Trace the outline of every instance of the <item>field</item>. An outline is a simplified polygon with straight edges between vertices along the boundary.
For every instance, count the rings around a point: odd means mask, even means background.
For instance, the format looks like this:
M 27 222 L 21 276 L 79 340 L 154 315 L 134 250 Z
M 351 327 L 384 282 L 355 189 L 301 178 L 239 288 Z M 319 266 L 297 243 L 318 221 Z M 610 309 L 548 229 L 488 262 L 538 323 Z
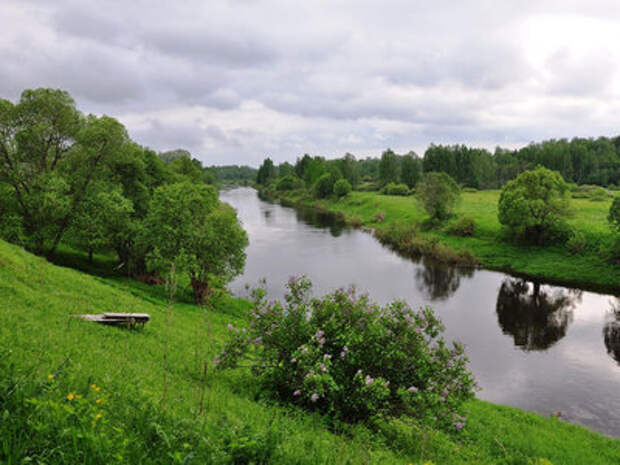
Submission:
M 248 370 L 213 372 L 209 363 L 227 335 L 227 323 L 244 326 L 247 301 L 220 296 L 209 310 L 192 305 L 186 288 L 180 286 L 176 303 L 169 305 L 164 288 L 113 276 L 95 276 L 49 263 L 0 240 L 0 463 L 161 463 L 402 464 L 431 462 L 437 464 L 548 464 L 543 458 L 554 464 L 601 464 L 620 463 L 620 442 L 558 420 L 474 400 L 467 405 L 471 413 L 465 430 L 451 435 L 422 428 L 403 420 L 383 420 L 333 433 L 320 416 L 268 402 L 262 395 Z M 150 312 L 152 319 L 143 330 L 134 331 L 101 326 L 70 317 L 76 313 L 98 313 L 108 311 Z M 388 216 L 403 208 L 410 199 L 395 199 Z M 364 194 L 350 199 L 374 202 L 373 197 Z M 64 254 L 67 262 L 77 258 Z
M 430 238 L 434 237 L 454 251 L 466 250 L 472 253 L 483 267 L 519 274 L 562 284 L 583 286 L 591 289 L 616 293 L 620 292 L 620 266 L 610 263 L 600 255 L 599 248 L 611 242 L 612 236 L 606 219 L 612 200 L 594 201 L 587 199 L 572 199 L 569 224 L 586 238 L 587 249 L 578 254 L 572 254 L 563 246 L 541 247 L 514 244 L 505 238 L 497 216 L 498 190 L 489 191 L 463 192 L 461 201 L 456 210 L 456 217 L 468 216 L 475 221 L 475 231 L 472 237 L 458 237 L 449 235 L 440 229 L 419 232 L 422 237 Z M 304 193 L 298 191 L 279 194 L 289 201 L 335 212 L 342 212 L 348 222 L 370 228 L 384 230 L 395 224 L 407 225 L 422 224 L 428 216 L 412 196 L 389 196 L 371 192 L 353 192 L 339 200 L 313 200 Z M 379 212 L 385 218 L 378 222 Z

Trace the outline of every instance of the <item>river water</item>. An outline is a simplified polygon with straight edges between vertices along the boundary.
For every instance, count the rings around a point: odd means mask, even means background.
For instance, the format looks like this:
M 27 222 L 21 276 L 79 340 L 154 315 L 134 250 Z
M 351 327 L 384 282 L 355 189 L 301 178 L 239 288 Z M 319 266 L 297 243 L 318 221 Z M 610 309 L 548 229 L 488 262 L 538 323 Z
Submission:
M 247 296 L 246 284 L 255 286 L 261 278 L 267 279 L 267 291 L 272 298 L 283 297 L 285 283 L 291 275 L 307 275 L 313 283 L 314 295 L 320 295 L 352 284 L 381 304 L 401 298 L 415 308 L 428 305 L 440 316 L 446 328 L 446 338 L 464 342 L 472 371 L 481 389 L 476 395 L 481 399 L 534 411 L 547 416 L 560 412 L 562 419 L 590 427 L 612 436 L 620 437 L 620 297 L 528 282 L 500 272 L 466 269 L 437 264 L 427 260 L 414 261 L 402 257 L 382 245 L 370 234 L 339 224 L 329 217 L 310 210 L 301 211 L 261 200 L 254 189 L 238 188 L 221 192 L 221 199 L 236 208 L 250 241 L 244 274 L 230 284 L 231 291 L 238 296 Z

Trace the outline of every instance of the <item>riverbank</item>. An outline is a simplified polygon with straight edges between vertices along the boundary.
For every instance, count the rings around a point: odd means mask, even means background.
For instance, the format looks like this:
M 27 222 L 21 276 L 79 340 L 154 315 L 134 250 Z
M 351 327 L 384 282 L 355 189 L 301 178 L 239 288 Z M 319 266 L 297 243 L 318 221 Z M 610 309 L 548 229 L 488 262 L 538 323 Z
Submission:
M 451 434 L 425 429 L 401 420 L 380 421 L 373 425 L 360 425 L 335 434 L 321 417 L 261 400 L 261 394 L 248 370 L 213 372 L 208 365 L 227 337 L 227 323 L 240 327 L 246 325 L 247 301 L 224 296 L 214 300 L 213 307 L 205 310 L 192 304 L 190 292 L 181 286 L 174 304 L 168 305 L 165 289 L 118 277 L 93 276 L 68 268 L 56 266 L 0 240 L 0 348 L 0 410 L 1 463 L 21 463 L 23 458 L 43 459 L 47 463 L 274 463 L 291 464 L 347 463 L 420 464 L 428 460 L 436 464 L 530 464 L 544 458 L 555 464 L 606 464 L 620 462 L 620 442 L 560 420 L 476 400 L 469 403 L 470 414 L 465 430 Z M 107 327 L 71 318 L 74 313 L 99 313 L 109 311 L 130 311 L 151 314 L 152 319 L 141 332 Z
M 457 217 L 468 217 L 474 220 L 475 228 L 471 236 L 464 237 L 448 234 L 445 228 L 424 230 L 423 224 L 428 217 L 413 197 L 381 195 L 375 192 L 353 192 L 341 199 L 315 200 L 303 190 L 282 192 L 268 191 L 261 194 L 277 198 L 284 206 L 311 208 L 336 215 L 348 224 L 371 231 L 380 241 L 406 256 L 429 255 L 441 261 L 501 271 L 531 280 L 539 280 L 552 284 L 580 287 L 584 289 L 620 295 L 620 267 L 602 258 L 599 249 L 611 240 L 611 233 L 606 222 L 610 201 L 595 202 L 587 199 L 573 199 L 570 225 L 584 236 L 586 246 L 578 253 L 570 253 L 565 246 L 541 247 L 515 245 L 504 239 L 501 226 L 497 218 L 497 203 L 500 191 L 463 192 L 462 201 L 456 211 Z

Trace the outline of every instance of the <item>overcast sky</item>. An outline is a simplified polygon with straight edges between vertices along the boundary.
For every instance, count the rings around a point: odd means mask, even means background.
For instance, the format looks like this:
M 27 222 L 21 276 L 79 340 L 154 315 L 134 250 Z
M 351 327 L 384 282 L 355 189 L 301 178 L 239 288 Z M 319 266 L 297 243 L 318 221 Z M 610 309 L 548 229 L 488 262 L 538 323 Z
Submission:
M 336 158 L 348 151 L 358 156 L 378 155 L 388 146 L 399 152 L 414 150 L 421 155 L 430 142 L 512 147 L 551 137 L 620 135 L 620 1 L 381 0 L 269 1 L 252 0 L 170 1 L 1 0 L 0 7 L 0 97 L 16 101 L 24 88 L 49 87 L 68 89 L 82 111 L 115 116 L 125 125 L 133 139 L 156 150 L 185 148 L 206 164 L 259 164 L 267 154 L 276 161 L 293 160 L 305 152 Z

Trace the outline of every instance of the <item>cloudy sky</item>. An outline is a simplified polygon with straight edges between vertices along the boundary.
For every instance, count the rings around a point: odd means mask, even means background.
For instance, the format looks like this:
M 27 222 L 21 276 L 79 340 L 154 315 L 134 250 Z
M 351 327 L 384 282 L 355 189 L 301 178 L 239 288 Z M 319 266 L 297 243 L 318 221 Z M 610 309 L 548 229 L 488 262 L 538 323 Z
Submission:
M 336 157 L 348 151 L 360 156 L 378 155 L 388 146 L 399 152 L 414 150 L 421 155 L 429 143 L 468 143 L 492 148 L 498 145 L 514 147 L 545 138 L 620 134 L 620 2 L 613 1 L 380 0 L 266 1 L 258 0 L 101 1 L 69 0 L 40 1 L 2 0 L 0 7 L 0 97 L 16 101 L 24 88 L 51 87 L 67 89 L 83 111 L 114 116 L 124 123 L 133 139 L 156 150 L 184 148 L 207 164 L 258 164 L 268 154 L 279 163 L 307 153 Z

